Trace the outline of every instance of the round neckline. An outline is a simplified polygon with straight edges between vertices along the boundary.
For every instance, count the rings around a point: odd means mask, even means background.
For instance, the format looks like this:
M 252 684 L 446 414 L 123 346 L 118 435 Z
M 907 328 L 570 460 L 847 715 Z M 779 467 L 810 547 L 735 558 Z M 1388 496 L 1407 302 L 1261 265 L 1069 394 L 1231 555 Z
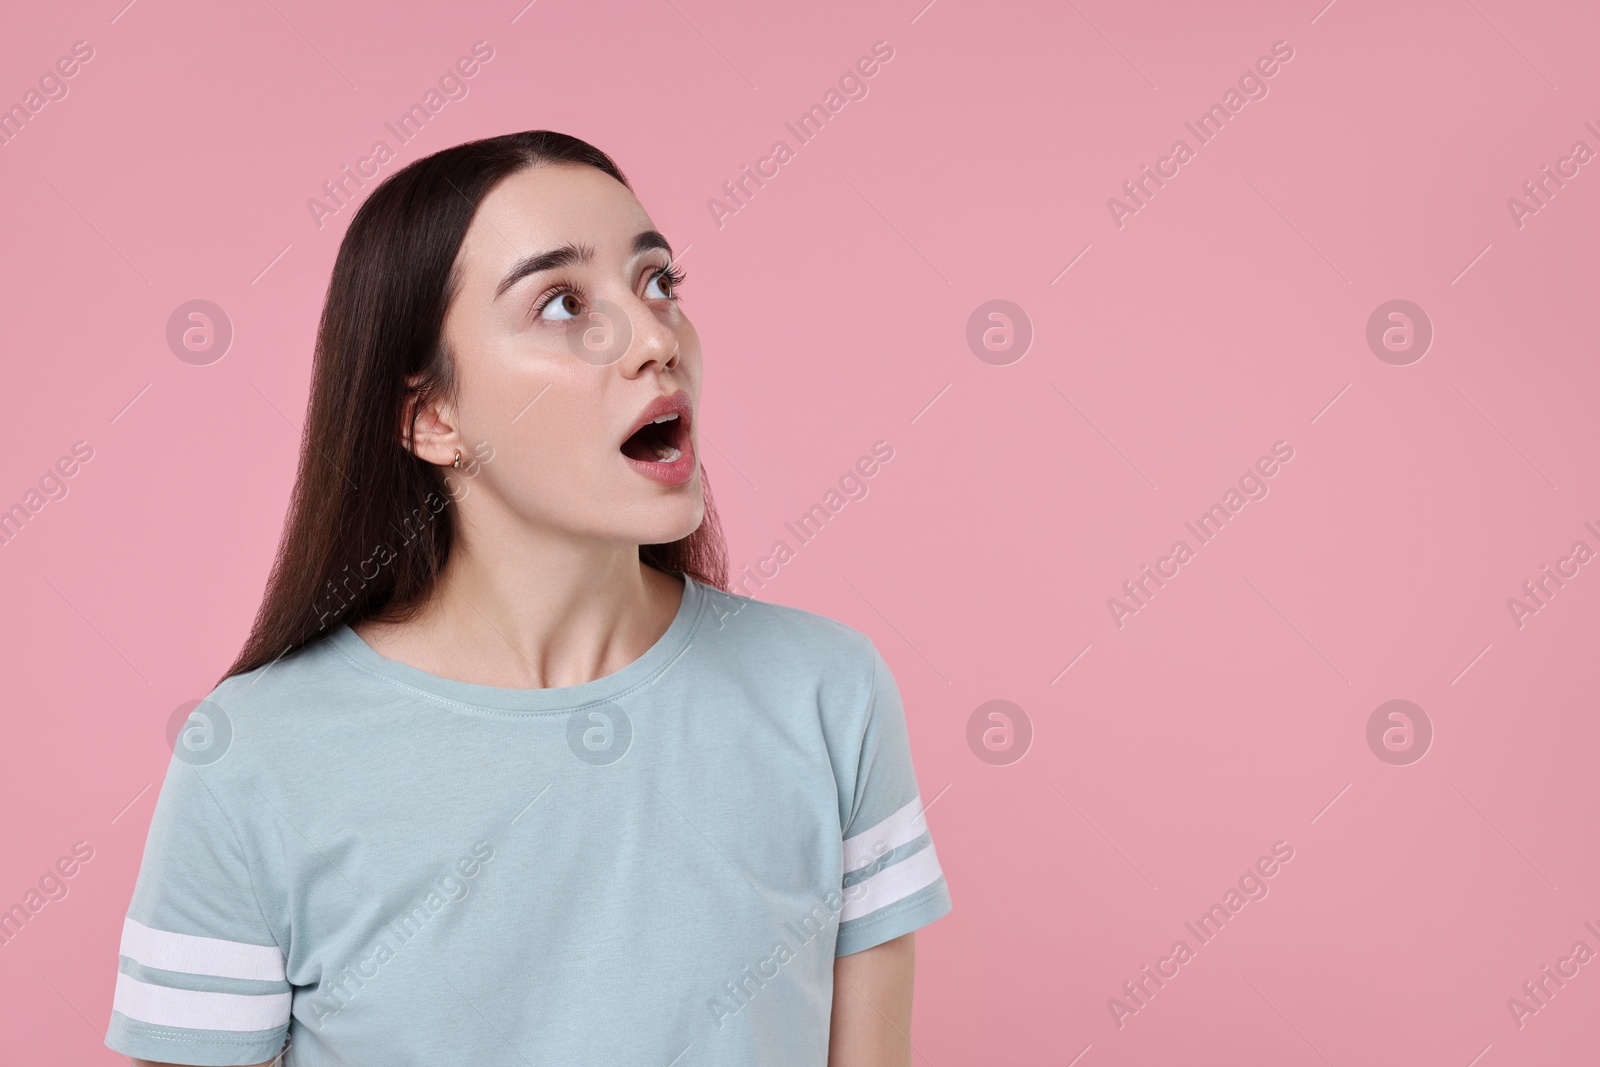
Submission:
M 641 655 L 615 672 L 578 685 L 527 689 L 479 684 L 445 678 L 381 655 L 344 621 L 329 636 L 330 645 L 358 668 L 394 683 L 472 708 L 533 712 L 563 711 L 615 698 L 651 679 L 681 655 L 699 621 L 706 600 L 702 584 L 685 572 L 675 572 L 685 583 L 678 610 L 665 632 Z

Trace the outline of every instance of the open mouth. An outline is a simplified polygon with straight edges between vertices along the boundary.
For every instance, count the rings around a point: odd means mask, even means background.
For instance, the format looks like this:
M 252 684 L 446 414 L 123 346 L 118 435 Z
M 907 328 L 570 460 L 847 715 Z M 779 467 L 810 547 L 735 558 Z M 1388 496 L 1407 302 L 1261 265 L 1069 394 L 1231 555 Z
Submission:
M 621 445 L 621 450 L 628 458 L 643 462 L 672 463 L 680 457 L 687 446 L 687 431 L 683 420 L 675 413 L 670 413 L 658 417 L 640 428 Z

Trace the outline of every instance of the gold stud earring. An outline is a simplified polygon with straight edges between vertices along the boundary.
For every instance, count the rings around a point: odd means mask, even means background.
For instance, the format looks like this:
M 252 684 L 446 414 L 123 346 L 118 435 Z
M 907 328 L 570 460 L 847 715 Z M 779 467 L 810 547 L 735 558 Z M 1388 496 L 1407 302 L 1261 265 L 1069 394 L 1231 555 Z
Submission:
M 459 450 L 457 449 L 454 453 L 453 468 L 459 469 L 461 459 Z

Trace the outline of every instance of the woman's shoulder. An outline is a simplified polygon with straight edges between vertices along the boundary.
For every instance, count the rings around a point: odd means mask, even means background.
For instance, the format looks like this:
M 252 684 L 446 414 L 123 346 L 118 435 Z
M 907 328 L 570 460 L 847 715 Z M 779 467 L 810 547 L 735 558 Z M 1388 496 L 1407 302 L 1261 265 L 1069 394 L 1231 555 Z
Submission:
M 759 656 L 765 662 L 788 661 L 836 674 L 841 673 L 863 673 L 869 677 L 878 654 L 869 635 L 825 614 L 785 604 L 760 600 L 740 594 L 706 587 L 708 606 L 701 623 L 702 631 Z
M 250 725 L 274 731 L 294 722 L 302 714 L 320 714 L 328 696 L 339 689 L 353 673 L 349 662 L 339 650 L 338 631 L 331 630 L 314 637 L 293 650 L 265 664 L 241 673 L 229 675 L 218 682 L 202 701 L 221 711 L 236 725 Z

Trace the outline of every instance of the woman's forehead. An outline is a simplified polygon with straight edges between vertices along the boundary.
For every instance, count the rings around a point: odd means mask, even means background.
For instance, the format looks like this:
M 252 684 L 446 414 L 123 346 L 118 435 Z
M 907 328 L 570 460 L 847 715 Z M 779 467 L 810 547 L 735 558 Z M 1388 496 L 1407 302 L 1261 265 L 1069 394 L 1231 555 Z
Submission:
M 592 245 L 599 256 L 630 254 L 633 234 L 653 227 L 646 212 L 628 189 L 598 169 L 583 165 L 562 164 L 528 167 L 505 178 L 483 198 L 467 235 L 499 239 L 498 246 L 478 241 L 484 250 L 510 257 L 551 249 L 569 242 Z

